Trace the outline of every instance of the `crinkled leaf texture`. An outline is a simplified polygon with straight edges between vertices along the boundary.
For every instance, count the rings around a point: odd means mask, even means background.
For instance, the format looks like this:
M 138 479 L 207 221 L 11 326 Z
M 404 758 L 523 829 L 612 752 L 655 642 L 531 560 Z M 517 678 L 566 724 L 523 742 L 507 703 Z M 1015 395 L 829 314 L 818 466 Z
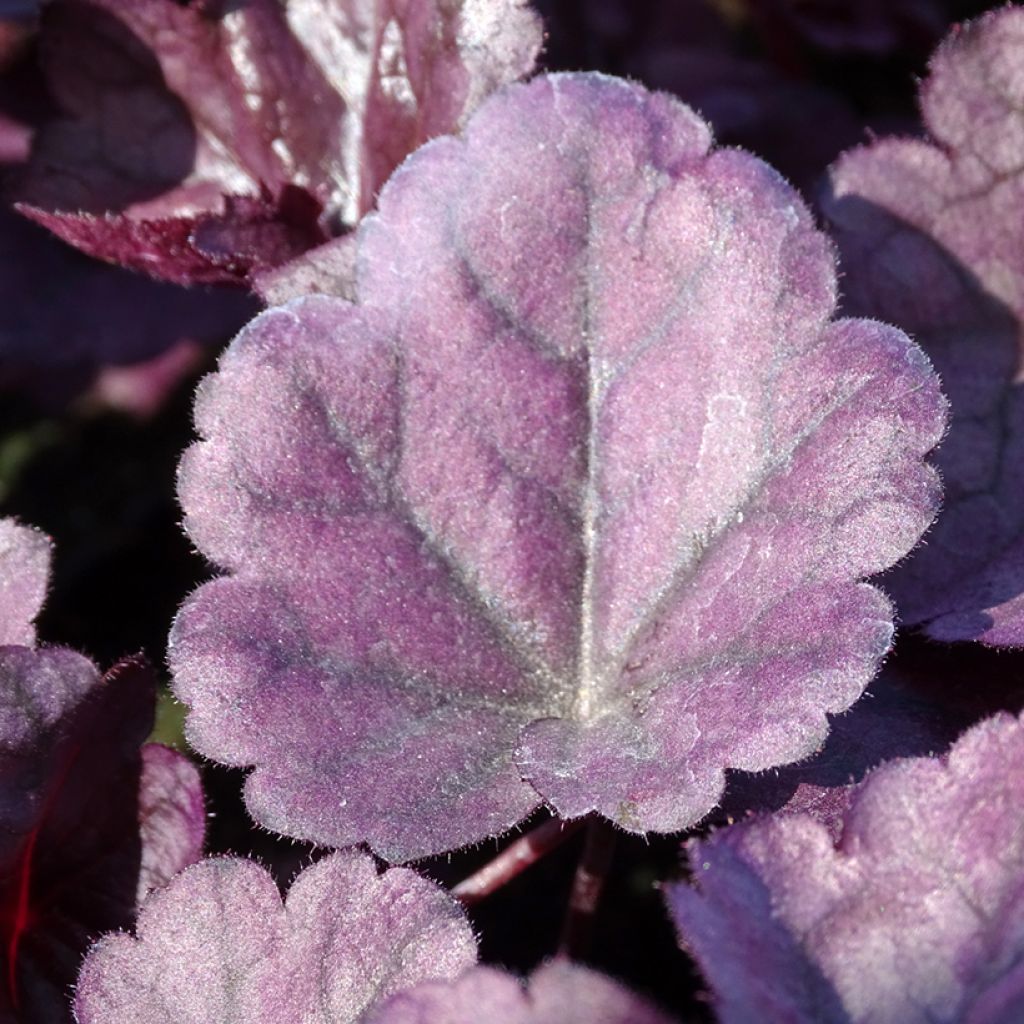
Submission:
M 0 644 L 32 644 L 35 640 L 34 621 L 42 606 L 48 585 L 51 556 L 51 542 L 45 535 L 34 529 L 21 525 L 10 519 L 0 519 Z
M 715 991 L 722 1024 L 775 1020 L 804 1024 L 1012 1024 L 1024 1019 L 1024 778 L 1024 723 L 1003 713 L 976 726 L 956 743 L 947 760 L 921 759 L 894 762 L 876 771 L 861 787 L 845 819 L 840 839 L 834 843 L 824 826 L 806 816 L 778 817 L 733 827 L 690 845 L 690 862 L 700 889 L 674 885 L 667 896 L 681 933 Z
M 65 0 L 47 12 L 43 29 L 44 66 L 62 113 L 39 131 L 21 193 L 47 227 L 86 252 L 176 282 L 244 279 L 250 271 L 272 267 L 324 239 L 316 230 L 315 215 L 323 206 L 327 228 L 351 227 L 373 204 L 377 192 L 403 158 L 429 138 L 457 130 L 490 91 L 531 71 L 541 42 L 541 23 L 524 0 L 287 0 L 248 0 L 245 4 L 179 3 L 174 0 Z M 289 186 L 315 200 L 314 205 L 282 201 Z M 227 260 L 209 236 L 232 243 Z
M 641 998 L 605 976 L 574 964 L 554 962 L 539 969 L 529 980 L 526 987 L 517 979 L 493 968 L 480 967 L 469 970 L 452 983 L 430 982 L 395 996 L 372 1015 L 368 1024 L 566 1024 L 671 1024 L 671 1019 Z
M 842 250 L 847 310 L 896 323 L 917 338 L 933 360 L 952 401 L 952 429 L 937 458 L 946 488 L 946 507 L 928 541 L 886 584 L 907 624 L 922 624 L 933 637 L 944 640 L 979 639 L 990 644 L 1024 644 L 1024 403 L 1021 390 L 1024 337 L 1024 94 L 1024 9 L 1010 6 L 956 30 L 936 53 L 920 96 L 924 118 L 934 140 L 884 139 L 845 155 L 834 168 L 825 208 Z
M 83 966 L 76 991 L 75 1010 L 79 1024 L 191 1024 L 196 1021 L 233 1021 L 239 1024 L 355 1024 L 386 996 L 427 979 L 454 977 L 476 961 L 475 941 L 461 908 L 437 886 L 403 867 L 379 875 L 370 856 L 352 852 L 331 855 L 303 872 L 292 885 L 284 906 L 269 872 L 251 862 L 229 858 L 208 859 L 189 869 L 146 902 L 140 913 L 134 938 L 125 934 L 108 936 L 95 946 Z
M 68 992 L 89 943 L 106 930 L 130 926 L 140 892 L 164 881 L 197 857 L 202 841 L 204 818 L 198 774 L 181 756 L 167 750 L 158 755 L 139 748 L 153 725 L 154 681 L 150 668 L 140 661 L 127 661 L 102 678 L 90 662 L 71 650 L 0 646 L 0 1020 L 49 1024 L 70 1020 Z
M 889 602 L 860 578 L 886 567 L 910 548 L 933 516 L 938 486 L 923 457 L 943 433 L 944 403 L 925 357 L 900 331 L 867 321 L 833 321 L 834 269 L 828 246 L 794 191 L 767 166 L 744 152 L 711 149 L 707 125 L 677 101 L 598 74 L 543 77 L 490 99 L 470 123 L 464 140 L 442 139 L 417 152 L 392 180 L 359 236 L 359 306 L 315 296 L 263 314 L 236 340 L 198 396 L 196 423 L 203 440 L 183 459 L 179 487 L 191 537 L 229 575 L 203 586 L 180 611 L 170 646 L 178 696 L 191 706 L 188 735 L 202 752 L 233 765 L 256 765 L 245 792 L 255 818 L 282 833 L 339 846 L 364 840 L 397 861 L 456 847 L 509 827 L 544 799 L 566 818 L 596 810 L 631 831 L 674 831 L 695 823 L 720 800 L 725 766 L 758 770 L 810 754 L 827 733 L 826 713 L 845 709 L 861 694 L 891 640 Z

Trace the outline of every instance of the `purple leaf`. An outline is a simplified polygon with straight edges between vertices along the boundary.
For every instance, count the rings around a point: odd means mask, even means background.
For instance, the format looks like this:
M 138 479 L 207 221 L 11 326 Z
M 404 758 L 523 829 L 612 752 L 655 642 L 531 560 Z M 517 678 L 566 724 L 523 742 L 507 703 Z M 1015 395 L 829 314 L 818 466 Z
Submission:
M 276 198 L 288 186 L 305 191 L 325 208 L 324 223 L 335 230 L 352 225 L 372 206 L 378 189 L 407 154 L 432 136 L 457 130 L 486 94 L 531 71 L 541 40 L 541 25 L 523 1 L 352 0 L 254 0 L 216 12 L 211 4 L 180 4 L 172 0 L 66 0 L 47 11 L 43 34 L 44 63 L 62 114 L 41 127 L 20 196 L 41 211 L 64 211 L 47 219 L 48 226 L 88 252 L 176 282 L 222 280 L 242 270 L 208 258 L 200 237 L 211 219 L 247 236 L 247 262 L 260 271 L 323 239 L 309 222 L 278 204 L 254 213 L 261 230 L 252 230 L 242 207 L 265 191 Z M 75 213 L 99 214 L 119 210 L 122 218 L 67 217 Z
M 0 1017 L 48 1024 L 70 1019 L 66 995 L 88 943 L 103 931 L 127 926 L 133 919 L 141 856 L 138 811 L 140 758 L 138 749 L 152 725 L 154 688 L 151 670 L 141 662 L 126 662 L 102 679 L 88 660 L 67 649 L 0 648 L 0 964 Z
M 37 530 L 21 525 L 10 519 L 0 519 L 0 645 L 22 644 L 29 645 L 34 644 L 36 635 L 34 621 L 42 606 L 48 585 L 52 548 L 49 538 Z
M 596 810 L 632 831 L 674 831 L 694 824 L 720 800 L 725 767 L 758 770 L 808 756 L 826 737 L 827 718 L 859 697 L 892 638 L 890 605 L 860 578 L 885 568 L 909 549 L 933 516 L 938 485 L 922 459 L 944 430 L 944 402 L 924 357 L 898 330 L 862 321 L 831 322 L 835 275 L 828 244 L 791 188 L 758 159 L 734 150 L 709 151 L 708 127 L 678 102 L 610 78 L 583 75 L 545 77 L 489 100 L 468 126 L 465 142 L 441 139 L 413 156 L 382 193 L 380 214 L 364 222 L 358 251 L 362 308 L 327 298 L 300 300 L 257 319 L 237 340 L 199 395 L 196 426 L 205 440 L 186 454 L 179 480 L 187 527 L 202 552 L 233 575 L 206 585 L 182 609 L 171 639 L 177 694 L 192 707 L 188 735 L 205 754 L 234 765 L 257 765 L 247 784 L 248 807 L 262 824 L 293 836 L 338 846 L 366 840 L 390 860 L 451 849 L 508 827 L 545 799 L 565 818 Z
M 556 961 L 541 968 L 531 977 L 526 988 L 518 979 L 489 967 L 472 968 L 454 982 L 429 982 L 395 996 L 370 1017 L 367 1024 L 477 1024 L 482 1021 L 492 1024 L 671 1024 L 670 1018 L 640 997 L 600 974 L 577 965 Z
M 5 631 L 0 649 L 0 1020 L 54 1024 L 71 1020 L 66 993 L 89 942 L 103 931 L 130 925 L 139 898 L 199 857 L 205 829 L 201 784 L 195 769 L 181 754 L 153 745 L 139 749 L 153 725 L 155 683 L 151 668 L 141 659 L 127 659 L 103 678 L 81 654 L 58 648 L 39 650 L 10 643 L 34 641 L 31 621 L 42 603 L 49 569 L 50 543 L 41 533 L 0 519 L 0 575 Z
M 21 56 L 33 34 L 38 20 L 40 0 L 4 0 L 0 5 L 0 71 L 5 71 Z
M 824 826 L 805 816 L 783 816 L 729 828 L 688 847 L 699 891 L 680 884 L 669 889 L 668 900 L 682 935 L 714 989 L 722 1024 L 767 1020 L 806 1024 L 897 1024 L 1013 1022 L 1024 1014 L 1024 931 L 1019 927 L 1024 906 L 1024 725 L 1014 716 L 1001 714 L 976 726 L 955 745 L 947 760 L 919 759 L 892 763 L 876 771 L 859 789 L 835 843 Z
M 1019 384 L 1024 306 L 1024 224 L 1018 214 L 1024 202 L 1024 85 L 1020 57 L 1024 43 L 1024 10 L 1011 6 L 954 32 L 936 54 L 920 97 L 925 120 L 935 142 L 887 138 L 843 157 L 832 171 L 832 193 L 824 204 L 844 256 L 846 304 L 849 311 L 897 323 L 919 340 L 932 357 L 950 395 L 953 417 L 951 432 L 936 460 L 946 485 L 946 508 L 927 544 L 886 582 L 906 624 L 923 624 L 932 637 L 944 640 L 977 639 L 996 645 L 1024 643 L 1024 504 L 1019 500 L 1024 480 L 1024 411 Z
M 203 790 L 199 772 L 188 758 L 174 750 L 156 743 L 149 743 L 142 747 L 142 761 L 138 801 L 138 815 L 142 849 L 137 898 L 140 902 L 152 890 L 163 887 L 177 873 L 199 860 L 203 850 L 206 828 L 206 816 Z
M 27 159 L 30 153 L 31 137 L 31 131 L 29 127 L 21 122 L 0 112 L 0 165 L 18 163 Z
M 195 1021 L 234 1021 L 244 1024 L 355 1024 L 379 1001 L 401 989 L 429 979 L 454 977 L 476 961 L 475 941 L 459 906 L 434 884 L 406 869 L 393 869 L 379 876 L 371 858 L 359 853 L 333 854 L 308 869 L 292 884 L 285 906 L 269 873 L 254 863 L 230 858 L 208 859 L 186 871 L 142 906 L 134 938 L 124 934 L 107 936 L 90 953 L 79 976 L 74 1007 L 79 1024 L 190 1024 Z

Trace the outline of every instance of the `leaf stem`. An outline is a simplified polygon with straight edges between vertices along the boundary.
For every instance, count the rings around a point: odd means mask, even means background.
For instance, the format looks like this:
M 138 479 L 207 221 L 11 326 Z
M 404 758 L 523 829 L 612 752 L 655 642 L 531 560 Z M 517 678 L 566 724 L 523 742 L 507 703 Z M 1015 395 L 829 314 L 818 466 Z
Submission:
M 583 850 L 573 881 L 557 954 L 558 958 L 581 960 L 587 955 L 592 940 L 595 915 L 613 858 L 616 835 L 607 819 L 594 815 L 587 818 L 587 831 Z
M 465 906 L 469 907 L 478 903 L 537 862 L 576 833 L 588 822 L 587 818 L 566 821 L 554 816 L 512 843 L 488 863 L 452 888 L 452 894 Z

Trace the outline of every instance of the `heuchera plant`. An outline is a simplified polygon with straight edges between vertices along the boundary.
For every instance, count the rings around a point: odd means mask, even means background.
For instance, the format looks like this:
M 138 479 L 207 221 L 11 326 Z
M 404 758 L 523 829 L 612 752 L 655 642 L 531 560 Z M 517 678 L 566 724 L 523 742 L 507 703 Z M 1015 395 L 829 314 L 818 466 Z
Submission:
M 599 974 L 565 962 L 555 962 L 540 969 L 531 977 L 525 989 L 512 978 L 491 968 L 481 967 L 468 971 L 453 985 L 423 983 L 413 990 L 394 996 L 369 1018 L 374 1024 L 471 1024 L 483 1020 L 501 1024 L 670 1024 L 670 1018 L 637 996 Z
M 857 579 L 888 566 L 915 543 L 936 509 L 936 480 L 922 460 L 944 431 L 944 403 L 925 359 L 900 332 L 865 321 L 831 322 L 835 276 L 828 246 L 792 189 L 751 155 L 711 150 L 708 128 L 686 107 L 618 81 L 585 75 L 541 78 L 491 99 L 470 122 L 464 141 L 442 140 L 418 152 L 391 181 L 359 236 L 359 304 L 305 299 L 254 320 L 203 387 L 195 415 L 204 440 L 185 457 L 180 490 L 192 539 L 232 576 L 204 586 L 179 615 L 169 649 L 179 696 L 192 707 L 188 734 L 199 750 L 234 764 L 257 764 L 245 790 L 253 815 L 277 831 L 335 846 L 364 841 L 393 861 L 439 852 L 508 828 L 544 799 L 566 818 L 597 811 L 630 831 L 675 831 L 697 823 L 721 798 L 724 768 L 762 769 L 809 755 L 825 738 L 827 713 L 845 710 L 861 693 L 891 641 L 891 614 L 885 597 Z
M 168 686 L 188 709 L 182 732 L 158 669 L 132 655 L 103 675 L 83 653 L 39 644 L 35 622 L 50 584 L 50 540 L 40 531 L 0 518 L 0 1024 L 666 1024 L 675 1019 L 733 1024 L 1017 1024 L 1024 1019 L 1024 699 L 1021 688 L 1024 533 L 1019 386 L 1024 305 L 1024 8 L 1006 7 L 950 32 L 921 88 L 924 135 L 893 138 L 884 125 L 915 127 L 899 98 L 876 111 L 863 55 L 902 78 L 951 17 L 943 0 L 865 3 L 541 1 L 550 33 L 545 72 L 535 76 L 542 22 L 523 0 L 54 0 L 0 12 L 0 160 L 18 209 L 84 251 L 77 254 L 7 208 L 0 220 L 0 387 L 28 386 L 24 366 L 53 368 L 51 409 L 75 391 L 63 370 L 126 390 L 124 405 L 156 411 L 196 354 L 265 302 L 200 385 L 177 485 L 186 534 L 212 570 L 183 601 L 170 633 Z M 584 834 L 556 959 L 535 924 L 577 832 Z M 0 431 L 0 496 L 33 490 L 43 458 Z M 68 581 L 93 551 L 58 563 L 44 639 L 76 622 Z M 603 887 L 620 877 L 612 956 L 586 957 Z M 517 904 L 526 928 L 493 913 L 492 893 L 549 853 Z M 779 159 L 817 208 L 757 155 L 712 140 L 718 135 Z M 205 757 L 206 796 L 190 757 L 152 740 L 158 692 L 158 734 Z M 812 191 L 826 162 L 870 123 L 876 138 L 842 154 Z M 643 967 L 662 927 L 670 960 Z M 67 417 L 54 429 L 85 437 L 93 426 Z M 127 496 L 147 468 L 121 474 Z M 136 378 L 115 375 L 142 351 Z
M 232 290 L 172 287 L 199 284 L 251 285 L 270 297 L 346 287 L 352 273 L 344 234 L 369 208 L 388 174 L 411 150 L 433 135 L 456 130 L 492 89 L 532 70 L 541 39 L 540 21 L 520 0 L 416 3 L 336 0 L 251 0 L 238 4 L 169 0 L 57 0 L 38 17 L 37 75 L 13 77 L 9 91 L 19 119 L 4 123 L 5 83 L 0 77 L 0 165 L 10 163 L 6 190 L 22 211 L 86 253 L 170 283 L 154 283 L 77 255 L 5 211 L 0 217 L 0 385 L 58 408 L 83 392 L 100 403 L 147 415 L 161 407 L 170 391 L 254 314 L 259 305 Z M 0 20 L 23 45 L 30 19 L 3 6 Z

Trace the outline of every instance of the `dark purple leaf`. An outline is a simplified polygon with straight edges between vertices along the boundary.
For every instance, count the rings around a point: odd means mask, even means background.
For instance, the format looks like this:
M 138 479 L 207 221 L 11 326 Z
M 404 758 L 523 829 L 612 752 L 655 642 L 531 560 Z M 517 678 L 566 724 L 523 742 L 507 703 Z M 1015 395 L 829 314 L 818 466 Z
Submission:
M 540 23 L 521 0 L 412 0 L 289 0 L 254 0 L 216 12 L 212 6 L 163 0 L 63 0 L 46 13 L 42 48 L 51 86 L 63 112 L 41 128 L 20 196 L 41 211 L 60 211 L 45 223 L 85 251 L 175 282 L 221 280 L 270 267 L 323 240 L 311 222 L 280 203 L 259 205 L 261 192 L 278 198 L 289 185 L 325 208 L 325 223 L 334 229 L 353 225 L 373 204 L 377 190 L 406 155 L 432 136 L 457 130 L 487 93 L 531 71 L 540 42 Z M 227 254 L 207 251 L 211 225 L 228 233 Z M 241 232 L 245 244 L 240 255 L 234 237 Z
M 758 770 L 808 756 L 827 735 L 827 716 L 853 704 L 873 674 L 893 634 L 887 599 L 858 579 L 887 567 L 910 548 L 934 514 L 937 480 L 921 460 L 944 430 L 944 402 L 924 357 L 899 331 L 859 320 L 830 323 L 836 282 L 830 250 L 794 191 L 758 159 L 734 150 L 711 151 L 707 126 L 682 104 L 617 80 L 586 75 L 545 77 L 492 98 L 468 125 L 465 141 L 439 140 L 412 157 L 383 192 L 379 214 L 365 221 L 358 244 L 360 307 L 324 297 L 300 300 L 255 320 L 199 393 L 196 424 L 204 440 L 185 456 L 179 482 L 189 532 L 203 553 L 232 574 L 204 586 L 182 609 L 171 638 L 177 694 L 191 706 L 188 735 L 204 754 L 233 765 L 256 765 L 245 792 L 256 820 L 288 835 L 337 846 L 363 841 L 398 861 L 452 848 L 507 828 L 545 799 L 565 818 L 597 810 L 630 831 L 673 831 L 694 824 L 720 800 L 725 767 Z
M 542 17 L 548 37 L 545 42 L 544 65 L 551 70 L 562 71 L 593 67 L 608 73 L 624 74 L 629 62 L 644 59 L 648 53 L 664 46 L 675 48 L 694 46 L 705 51 L 724 52 L 733 46 L 734 34 L 728 20 L 722 16 L 720 7 L 701 0 L 582 0 L 535 0 L 535 5 Z
M 941 34 L 947 17 L 940 0 L 796 0 L 758 0 L 752 7 L 757 17 L 769 25 L 784 25 L 795 31 L 808 42 L 821 49 L 839 54 L 862 54 L 879 57 L 901 50 L 917 50 L 923 43 L 929 49 Z
M 68 991 L 88 944 L 104 931 L 129 926 L 140 897 L 198 858 L 205 828 L 202 792 L 198 774 L 184 757 L 160 746 L 140 747 L 153 725 L 155 682 L 151 668 L 141 659 L 127 659 L 102 678 L 87 658 L 63 648 L 38 649 L 11 644 L 33 642 L 32 622 L 46 590 L 51 544 L 42 534 L 0 519 L 0 585 L 5 623 L 0 650 L 0 1021 L 24 1024 L 60 1024 L 71 1019 Z
M 801 188 L 811 190 L 831 162 L 846 148 L 863 139 L 863 128 L 848 103 L 841 97 L 811 83 L 787 77 L 767 64 L 743 58 L 729 52 L 709 52 L 695 46 L 673 48 L 664 45 L 650 48 L 634 72 L 649 86 L 671 91 L 696 108 L 710 122 L 720 143 L 741 145 L 769 161 Z
M 470 969 L 454 982 L 429 982 L 395 996 L 369 1017 L 367 1024 L 514 1024 L 671 1024 L 670 1018 L 640 997 L 600 974 L 577 965 L 557 961 L 539 969 L 525 986 L 517 979 L 487 966 Z
M 924 758 L 891 763 L 873 773 L 861 787 L 846 814 L 838 841 L 809 816 L 780 816 L 729 828 L 688 846 L 698 889 L 675 884 L 667 896 L 683 939 L 698 960 L 715 993 L 721 1024 L 744 1024 L 760 1020 L 807 1024 L 1013 1024 L 1024 1016 L 1024 931 L 1020 928 L 1024 900 L 1024 724 L 1003 713 L 976 726 L 957 743 L 946 760 Z
M 0 71 L 4 71 L 21 56 L 37 25 L 39 12 L 40 0 L 3 0 L 0 4 Z
M 52 544 L 44 534 L 29 527 L 23 526 L 10 519 L 0 519 L 0 645 L 35 643 L 35 620 L 42 606 L 48 586 Z
M 933 359 L 951 398 L 952 429 L 936 460 L 946 485 L 946 507 L 926 546 L 887 580 L 904 622 L 923 625 L 931 636 L 944 640 L 977 639 L 996 645 L 1024 644 L 1024 408 L 1019 387 L 1024 304 L 1024 92 L 1024 9 L 1009 7 L 953 32 L 935 56 L 920 96 L 924 117 L 935 142 L 887 138 L 842 157 L 834 169 L 825 211 L 836 232 L 844 259 L 847 310 L 897 323 L 919 340 Z
M 0 648 L 0 955 L 4 973 L 0 989 L 0 1019 L 48 1023 L 69 1020 L 67 993 L 89 941 L 108 929 L 128 927 L 134 917 L 141 853 L 139 827 L 139 748 L 152 725 L 154 688 L 151 670 L 140 662 L 126 662 L 102 679 L 88 660 L 67 649 Z
M 192 1024 L 199 1021 L 233 1021 L 239 1024 L 356 1024 L 377 1002 L 402 989 L 429 979 L 454 977 L 476 961 L 475 941 L 461 908 L 437 886 L 407 869 L 393 869 L 379 876 L 371 858 L 360 853 L 341 853 L 325 858 L 295 879 L 284 906 L 271 875 L 253 862 L 229 858 L 204 860 L 175 879 L 167 888 L 149 898 L 140 912 L 135 937 L 108 935 L 90 952 L 77 983 L 75 1008 L 78 1024 Z

